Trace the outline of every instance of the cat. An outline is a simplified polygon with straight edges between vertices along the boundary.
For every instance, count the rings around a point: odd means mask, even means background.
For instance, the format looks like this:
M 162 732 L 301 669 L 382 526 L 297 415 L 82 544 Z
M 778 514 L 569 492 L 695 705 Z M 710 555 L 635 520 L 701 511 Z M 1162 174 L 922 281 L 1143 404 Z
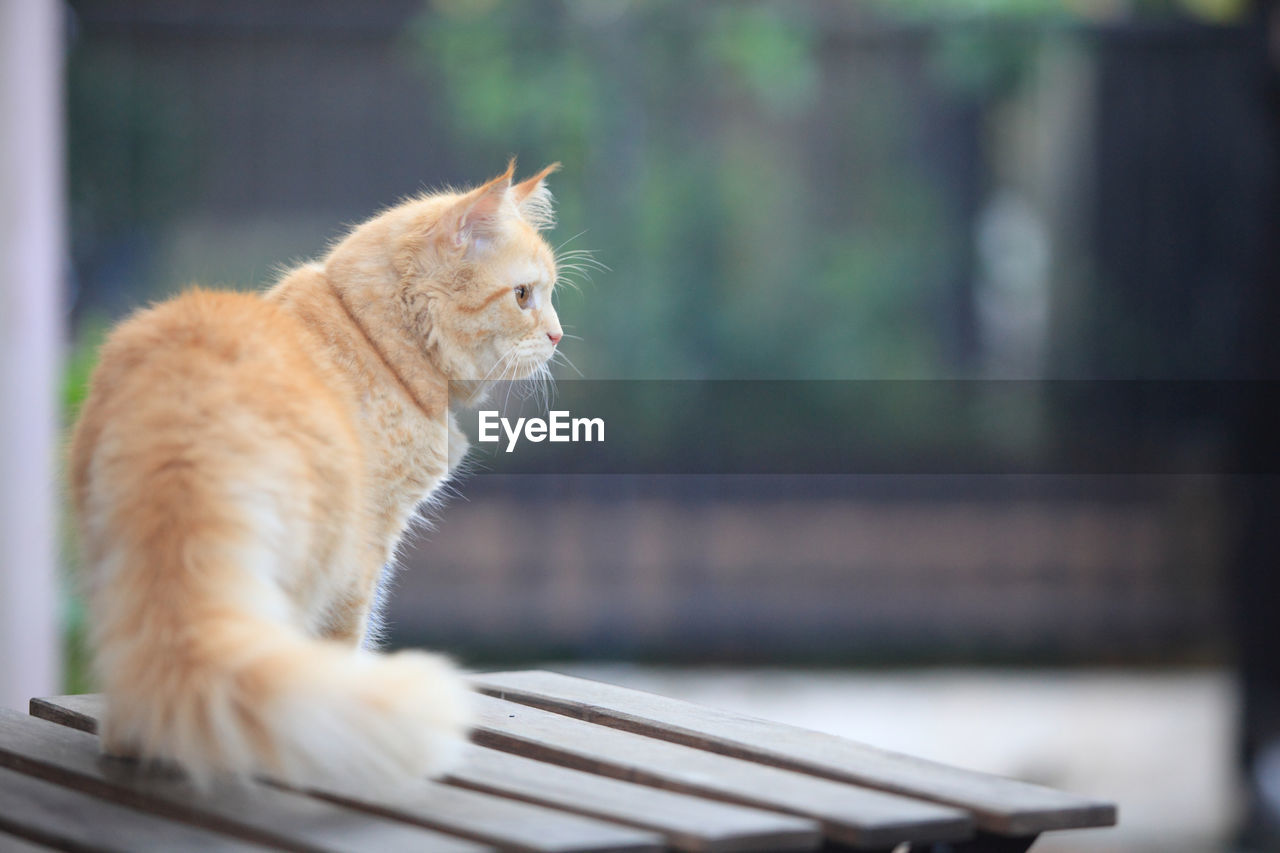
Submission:
M 86 576 L 94 670 L 107 700 L 102 745 L 108 753 L 179 765 L 197 784 L 262 773 L 296 784 L 330 777 L 361 785 L 393 785 L 446 771 L 462 752 L 469 720 L 467 686 L 451 661 L 418 650 L 384 654 L 373 651 L 379 580 L 413 514 L 456 470 L 468 447 L 450 405 L 474 404 L 494 380 L 522 379 L 544 370 L 563 334 L 551 297 L 557 278 L 556 254 L 539 233 L 554 225 L 547 179 L 558 163 L 517 184 L 512 160 L 505 173 L 470 191 L 429 193 L 399 204 L 351 230 L 321 261 L 298 266 L 261 294 L 194 289 L 126 319 L 106 340 L 72 439 L 69 476 Z

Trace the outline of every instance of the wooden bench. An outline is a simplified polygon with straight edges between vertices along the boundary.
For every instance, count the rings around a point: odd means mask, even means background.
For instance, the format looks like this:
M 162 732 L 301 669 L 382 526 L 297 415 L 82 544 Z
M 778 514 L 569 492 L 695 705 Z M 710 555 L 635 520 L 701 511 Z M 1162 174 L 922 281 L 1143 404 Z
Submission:
M 1113 804 L 892 753 L 848 740 L 642 692 L 547 672 L 533 671 L 474 675 L 479 719 L 467 761 L 454 774 L 387 798 L 339 784 L 301 791 L 263 782 L 228 784 L 199 796 L 179 774 L 100 756 L 95 730 L 104 703 L 94 694 L 32 699 L 29 715 L 0 708 L 0 851 L 54 848 L 85 850 L 285 849 L 301 851 L 659 851 L 777 851 L 850 848 L 879 850 L 1024 851 L 1043 831 L 1114 825 L 1117 813 Z

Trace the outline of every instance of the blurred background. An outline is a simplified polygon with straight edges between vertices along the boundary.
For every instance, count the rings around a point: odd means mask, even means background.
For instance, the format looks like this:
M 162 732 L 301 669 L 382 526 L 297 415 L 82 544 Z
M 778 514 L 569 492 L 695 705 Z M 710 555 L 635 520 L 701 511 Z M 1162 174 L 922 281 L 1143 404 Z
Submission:
M 390 613 L 393 643 L 442 647 L 473 668 L 544 665 L 820 728 L 907 752 L 1118 800 L 1120 827 L 1040 842 L 1044 850 L 1280 850 L 1280 629 L 1277 625 L 1280 485 L 1250 461 L 1273 441 L 1280 208 L 1280 22 L 1271 3 L 1242 0 L 830 0 L 826 3 L 646 0 L 287 2 L 81 0 L 61 8 L 65 210 L 58 395 L 63 429 L 72 422 L 105 329 L 132 309 L 192 284 L 261 289 L 286 265 L 317 255 L 347 226 L 420 189 L 482 182 L 516 154 L 525 174 L 553 160 L 560 224 L 549 240 L 564 250 L 589 249 L 604 268 L 557 296 L 569 356 L 585 378 L 604 380 L 1108 381 L 1121 402 L 1136 379 L 1247 383 L 1233 406 L 1208 418 L 1150 409 L 1108 427 L 1155 437 L 1159 451 L 1187 461 L 1185 472 L 928 475 L 475 475 L 407 552 Z M 71 540 L 64 542 L 59 600 L 66 691 L 88 690 Z M 982 440 L 1003 448 L 1026 438 L 1019 411 L 987 413 Z M 894 422 L 885 434 L 909 454 L 919 436 L 948 426 Z

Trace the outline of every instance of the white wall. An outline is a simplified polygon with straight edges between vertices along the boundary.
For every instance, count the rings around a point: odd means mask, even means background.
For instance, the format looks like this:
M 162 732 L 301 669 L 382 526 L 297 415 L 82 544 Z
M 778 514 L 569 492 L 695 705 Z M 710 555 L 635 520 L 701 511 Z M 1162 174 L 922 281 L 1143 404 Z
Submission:
M 58 692 L 60 669 L 56 573 L 57 415 L 58 353 L 61 336 L 59 307 L 64 265 L 62 111 L 63 7 L 53 0 L 0 0 L 0 705 L 25 709 L 30 696 Z

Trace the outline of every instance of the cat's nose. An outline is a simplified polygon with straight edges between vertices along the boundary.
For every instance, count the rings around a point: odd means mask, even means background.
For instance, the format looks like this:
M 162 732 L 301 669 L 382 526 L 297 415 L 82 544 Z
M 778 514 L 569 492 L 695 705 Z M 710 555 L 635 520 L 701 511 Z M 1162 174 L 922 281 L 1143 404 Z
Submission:
M 562 332 L 548 332 L 547 335 L 554 346 L 559 343 L 563 336 Z

